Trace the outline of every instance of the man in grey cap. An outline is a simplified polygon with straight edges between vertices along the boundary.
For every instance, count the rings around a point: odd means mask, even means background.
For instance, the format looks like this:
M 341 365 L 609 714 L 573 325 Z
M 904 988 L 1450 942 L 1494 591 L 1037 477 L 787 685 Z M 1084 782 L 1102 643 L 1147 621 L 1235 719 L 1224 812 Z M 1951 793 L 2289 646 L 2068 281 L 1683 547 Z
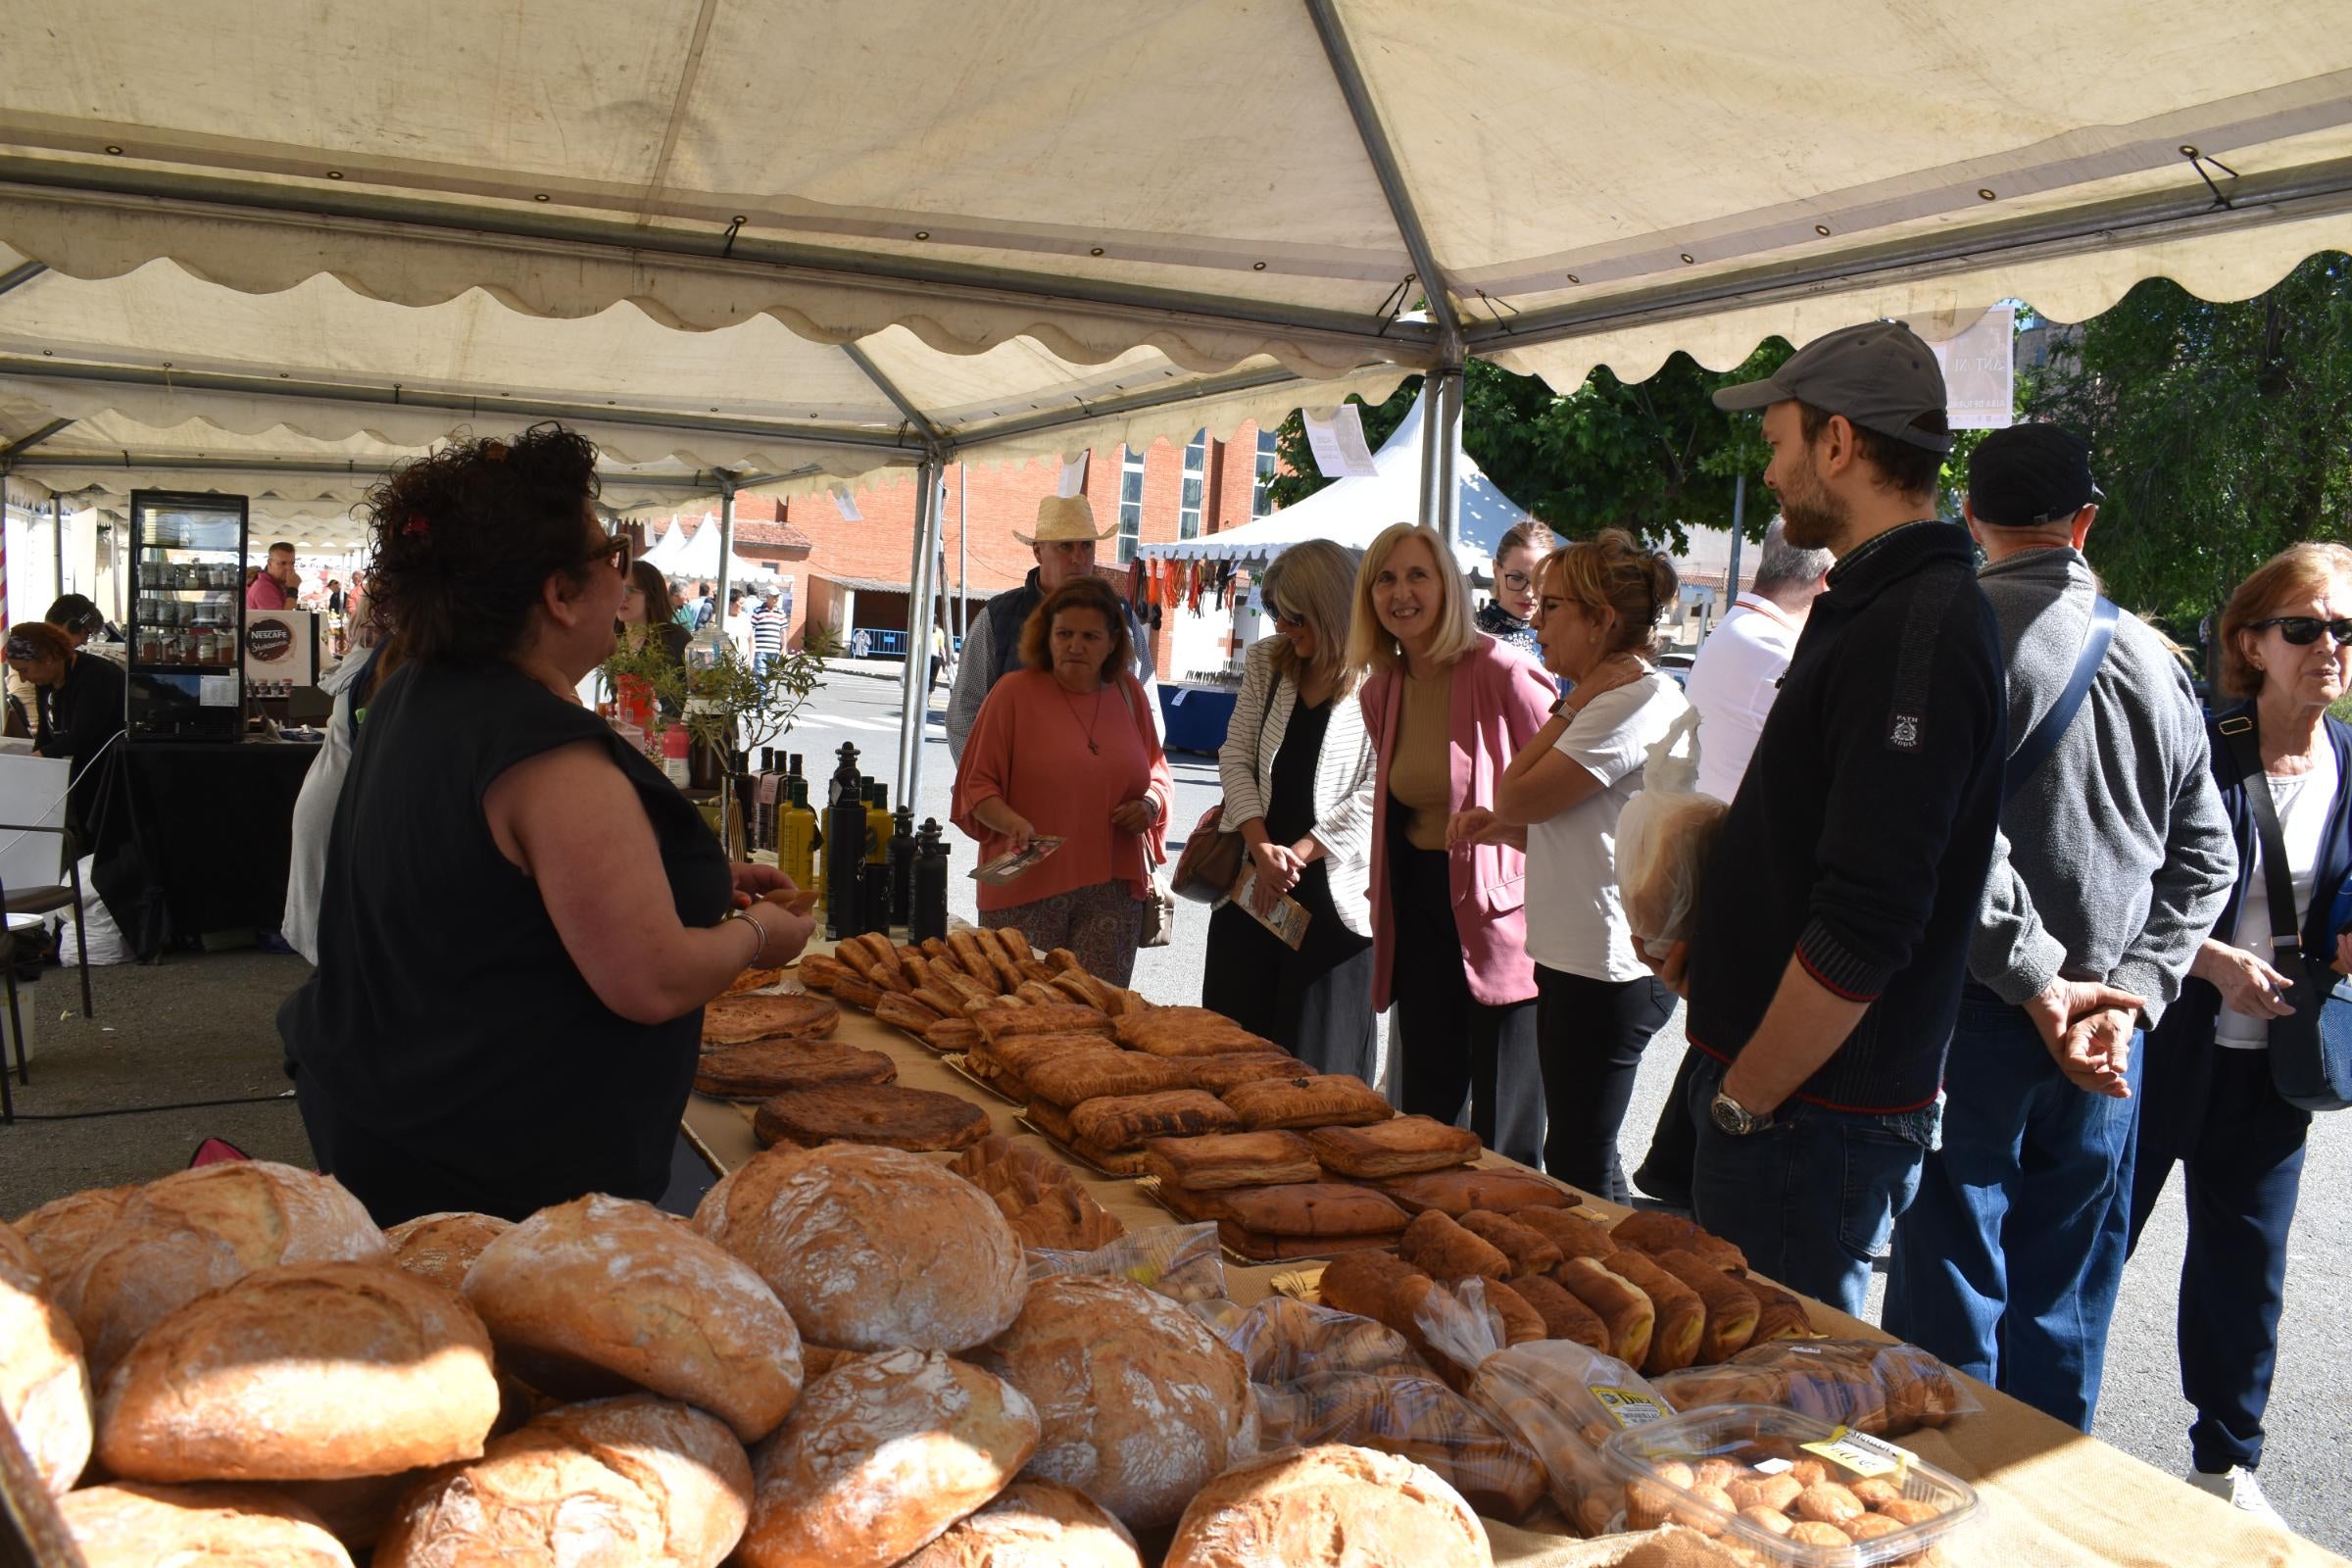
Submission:
M 1687 986 L 1689 1041 L 1703 1055 L 1687 1093 L 1698 1135 L 1692 1198 L 1698 1221 L 1740 1247 L 1757 1271 L 1854 1313 L 1863 1310 L 1871 1266 L 1911 1199 L 1936 1127 L 1937 1092 L 1995 830 L 2007 717 L 1997 631 L 1965 532 L 1936 515 L 1936 485 L 1950 442 L 1940 368 L 1927 345 L 1900 324 L 1868 321 L 1811 342 L 1770 378 L 1718 391 L 1719 407 L 1760 410 L 1788 543 L 1838 558 L 1813 608 L 1703 874 L 1705 891 L 1691 941 L 1663 961 L 1667 980 Z
M 2184 667 L 2155 631 L 2105 601 L 2081 548 L 2099 512 L 2086 444 L 2057 425 L 2029 424 L 1991 433 L 1971 456 L 1965 517 L 1988 560 L 1979 578 L 1999 621 L 2006 660 L 2010 728 L 2001 821 L 1945 1071 L 1942 1145 L 1926 1162 L 1918 1198 L 1897 1226 L 1884 1319 L 1886 1329 L 2059 1419 L 2089 1431 L 2129 1236 L 2141 1028 L 2153 1028 L 2222 909 L 2235 875 L 2235 848 L 2209 767 L 2205 725 Z

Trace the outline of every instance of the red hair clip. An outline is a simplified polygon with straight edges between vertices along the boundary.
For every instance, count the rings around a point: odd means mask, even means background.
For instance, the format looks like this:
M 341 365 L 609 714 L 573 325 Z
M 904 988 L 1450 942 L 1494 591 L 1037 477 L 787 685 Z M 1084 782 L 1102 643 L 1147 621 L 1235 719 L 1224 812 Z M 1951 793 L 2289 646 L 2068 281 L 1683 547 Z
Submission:
M 429 537 L 430 523 L 428 518 L 421 514 L 413 514 L 405 523 L 401 531 L 404 536 L 423 535 Z

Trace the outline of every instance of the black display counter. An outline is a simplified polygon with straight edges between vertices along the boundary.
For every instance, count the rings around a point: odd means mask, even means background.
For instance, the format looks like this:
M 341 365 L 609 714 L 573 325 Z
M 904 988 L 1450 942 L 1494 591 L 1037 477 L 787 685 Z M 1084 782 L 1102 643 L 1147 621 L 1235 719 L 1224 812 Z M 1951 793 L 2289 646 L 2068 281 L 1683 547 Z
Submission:
M 137 834 L 161 891 L 174 939 L 230 931 L 275 932 L 281 924 L 290 864 L 292 817 L 303 780 L 319 748 L 316 743 L 253 740 L 238 743 L 175 742 L 132 745 L 127 754 Z

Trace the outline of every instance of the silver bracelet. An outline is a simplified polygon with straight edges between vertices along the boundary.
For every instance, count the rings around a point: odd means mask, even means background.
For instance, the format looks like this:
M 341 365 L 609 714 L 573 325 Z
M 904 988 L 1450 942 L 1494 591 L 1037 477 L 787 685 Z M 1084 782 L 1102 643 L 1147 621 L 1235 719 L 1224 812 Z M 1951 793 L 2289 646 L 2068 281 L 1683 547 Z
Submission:
M 758 921 L 748 909 L 732 909 L 722 918 L 720 925 L 739 920 L 749 925 L 756 932 L 756 946 L 748 964 L 756 964 L 763 955 L 770 938 L 762 922 Z

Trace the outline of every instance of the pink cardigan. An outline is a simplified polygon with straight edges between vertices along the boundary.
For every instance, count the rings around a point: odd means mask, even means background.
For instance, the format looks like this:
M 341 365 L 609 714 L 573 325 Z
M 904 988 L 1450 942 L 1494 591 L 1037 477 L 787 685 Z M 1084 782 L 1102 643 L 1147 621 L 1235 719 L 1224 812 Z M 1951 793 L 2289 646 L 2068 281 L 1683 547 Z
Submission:
M 1513 756 L 1543 727 L 1557 693 L 1550 676 L 1530 661 L 1484 635 L 1452 665 L 1450 740 L 1453 809 L 1494 807 L 1499 780 Z M 1494 1005 L 1524 1002 L 1536 996 L 1534 966 L 1525 950 L 1525 854 L 1506 844 L 1477 844 L 1449 853 L 1453 909 L 1469 990 L 1475 1002 Z M 1395 934 L 1385 823 L 1402 689 L 1399 673 L 1383 671 L 1368 676 L 1359 697 L 1377 759 L 1369 891 L 1374 914 L 1373 1006 L 1385 1009 L 1392 1000 Z M 1415 954 L 1411 961 L 1441 961 L 1439 955 Z

